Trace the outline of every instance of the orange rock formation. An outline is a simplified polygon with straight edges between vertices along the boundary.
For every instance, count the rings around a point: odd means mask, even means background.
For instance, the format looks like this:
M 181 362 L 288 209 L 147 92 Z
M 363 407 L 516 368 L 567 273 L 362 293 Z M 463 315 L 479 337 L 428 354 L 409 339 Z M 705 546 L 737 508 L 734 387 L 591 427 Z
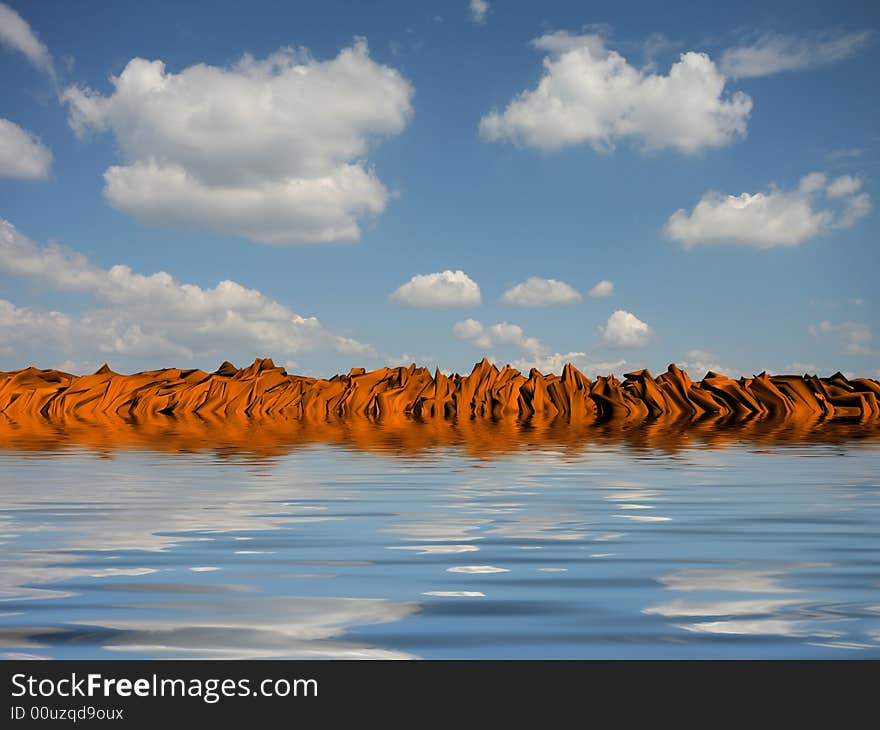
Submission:
M 841 443 L 880 438 L 880 418 L 877 414 L 878 382 L 846 379 L 840 375 L 822 379 L 809 376 L 762 376 L 734 381 L 711 372 L 697 384 L 675 367 L 655 379 L 645 371 L 628 374 L 623 382 L 611 377 L 591 381 L 569 365 L 560 377 L 531 372 L 528 378 L 509 368 L 498 370 L 483 360 L 469 376 L 446 376 L 413 366 L 368 372 L 357 370 L 328 380 L 291 376 L 268 360 L 259 360 L 241 371 L 226 362 L 212 375 L 196 370 L 165 369 L 128 376 L 113 373 L 106 366 L 93 375 L 78 377 L 62 372 L 32 368 L 0 374 L 0 449 L 31 450 L 83 447 L 101 452 L 131 448 L 173 452 L 214 451 L 223 456 L 271 457 L 302 447 L 327 443 L 361 451 L 418 455 L 431 449 L 453 447 L 479 459 L 544 446 L 567 452 L 604 444 L 675 451 L 696 446 L 714 449 L 735 441 L 768 445 L 797 442 Z
M 805 422 L 839 418 L 880 421 L 880 382 L 862 378 L 849 380 L 839 373 L 829 377 L 763 374 L 734 380 L 711 371 L 698 383 L 674 365 L 655 378 L 646 370 L 628 373 L 622 382 L 612 375 L 591 380 L 569 364 L 559 376 L 531 370 L 528 377 L 508 366 L 500 370 L 485 359 L 477 363 L 470 375 L 447 375 L 414 366 L 367 371 L 358 368 L 326 380 L 288 374 L 269 359 L 259 359 L 242 370 L 225 361 L 213 374 L 198 370 L 165 369 L 128 375 L 115 374 L 106 365 L 92 375 L 76 376 L 55 370 L 26 369 L 0 374 L 0 414 L 18 423 L 42 418 L 50 422 L 119 419 L 144 423 L 168 422 L 168 417 L 196 416 L 211 420 L 234 418 L 320 420 L 356 417 L 386 420 L 409 416 L 420 419 L 525 418 L 563 419 L 572 424 L 639 422 L 660 418 L 696 420 L 706 416 L 740 419 L 753 418 Z

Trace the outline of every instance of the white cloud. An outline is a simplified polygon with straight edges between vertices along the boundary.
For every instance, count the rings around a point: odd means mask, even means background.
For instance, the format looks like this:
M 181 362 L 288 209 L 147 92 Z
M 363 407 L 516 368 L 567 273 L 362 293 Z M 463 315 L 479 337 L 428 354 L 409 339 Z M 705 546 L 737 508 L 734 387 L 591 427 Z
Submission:
M 79 375 L 94 373 L 100 368 L 103 363 L 93 360 L 80 361 L 67 359 L 56 365 L 55 368 L 64 372 Z
M 585 352 L 552 353 L 536 338 L 527 336 L 519 325 L 503 322 L 487 326 L 474 319 L 470 318 L 454 324 L 453 331 L 455 336 L 468 342 L 483 353 L 493 355 L 490 350 L 500 347 L 511 347 L 519 351 L 522 357 L 513 359 L 510 364 L 523 373 L 535 368 L 544 373 L 561 373 L 565 365 L 570 362 L 585 373 L 606 373 L 621 370 L 626 360 L 606 361 L 597 360 Z
M 828 185 L 826 193 L 829 198 L 836 199 L 847 197 L 856 193 L 862 186 L 862 181 L 858 178 L 846 174 L 835 179 Z
M 848 59 L 871 42 L 872 36 L 870 31 L 849 32 L 833 31 L 800 36 L 780 34 L 766 34 L 750 45 L 733 47 L 724 51 L 719 64 L 724 74 L 732 78 L 744 78 L 764 76 L 776 73 L 816 67 Z
M 667 221 L 664 231 L 668 238 L 679 241 L 687 248 L 700 244 L 737 244 L 763 248 L 778 246 L 795 246 L 832 228 L 844 228 L 854 225 L 871 210 L 871 199 L 867 193 L 856 194 L 861 185 L 859 180 L 850 176 L 842 176 L 828 182 L 824 173 L 812 173 L 802 178 L 797 189 L 788 192 L 774 186 L 766 193 L 727 195 L 712 191 L 705 194 L 690 213 L 683 209 L 676 211 Z M 835 203 L 836 208 L 819 207 L 817 199 L 823 192 L 826 198 Z
M 619 375 L 627 360 L 606 361 L 598 360 L 584 352 L 568 352 L 539 355 L 531 358 L 522 358 L 511 362 L 512 366 L 525 373 L 534 368 L 543 373 L 551 373 L 560 374 L 566 364 L 570 363 L 590 378 L 596 375 L 606 375 L 613 372 Z
M 441 272 L 413 276 L 410 281 L 402 285 L 391 294 L 391 299 L 409 306 L 424 308 L 459 308 L 477 306 L 481 301 L 480 287 L 463 271 L 446 270 Z
M 388 192 L 371 171 L 358 164 L 343 164 L 332 170 L 328 176 L 317 178 L 294 178 L 265 184 L 252 188 L 235 185 L 207 185 L 178 165 L 161 165 L 148 161 L 125 166 L 111 166 L 105 173 L 105 195 L 114 207 L 134 214 L 148 222 L 210 229 L 222 233 L 234 233 L 261 243 L 278 244 L 302 242 L 316 243 L 358 239 L 360 232 L 358 221 L 359 216 L 383 212 Z
M 516 144 L 550 150 L 587 142 L 599 151 L 612 150 L 617 142 L 626 139 L 635 139 L 646 149 L 672 148 L 689 154 L 708 148 L 724 146 L 745 134 L 752 103 L 750 98 L 742 92 L 726 93 L 724 76 L 705 53 L 685 52 L 665 76 L 634 67 L 619 53 L 606 49 L 603 39 L 597 35 L 573 35 L 566 32 L 556 32 L 537 38 L 532 45 L 548 54 L 543 61 L 544 75 L 535 89 L 522 91 L 502 112 L 493 111 L 480 121 L 481 134 L 490 141 L 509 140 Z
M 589 296 L 594 298 L 610 296 L 614 294 L 614 284 L 612 281 L 602 279 L 589 291 Z
M 51 343 L 67 351 L 73 347 L 72 337 L 73 323 L 71 316 L 55 311 L 36 311 L 28 308 L 18 307 L 9 301 L 0 298 L 0 328 L 4 341 L 8 343 L 6 347 L 9 356 L 17 354 L 21 345 Z
M 599 328 L 601 334 L 605 343 L 611 346 L 625 348 L 642 347 L 648 344 L 653 334 L 651 327 L 631 313 L 624 310 L 616 310 L 609 317 L 605 325 Z
M 787 364 L 784 370 L 784 374 L 824 374 L 825 369 L 821 368 L 817 365 L 813 363 L 795 361 Z
M 157 366 L 155 358 L 191 360 L 240 355 L 287 355 L 316 350 L 329 350 L 375 357 L 374 348 L 325 328 L 316 317 L 304 317 L 258 291 L 225 279 L 211 289 L 179 282 L 165 272 L 144 275 L 133 272 L 128 266 L 117 265 L 105 270 L 90 263 L 83 255 L 54 245 L 41 248 L 17 231 L 11 223 L 0 220 L 0 271 L 62 291 L 85 295 L 99 304 L 96 308 L 75 314 L 18 307 L 10 301 L 0 300 L 0 341 L 13 344 L 18 354 L 44 347 L 59 351 L 70 359 L 91 359 L 98 353 Z
M 863 156 L 865 151 L 863 148 L 854 148 L 839 148 L 831 151 L 825 156 L 830 160 L 841 160 L 858 158 Z
M 706 372 L 710 371 L 729 376 L 733 373 L 731 370 L 719 364 L 717 355 L 711 352 L 697 349 L 691 349 L 686 354 L 686 359 L 677 363 L 680 368 L 690 371 L 691 376 L 697 378 L 701 378 Z
M 484 327 L 480 322 L 471 318 L 467 319 L 454 324 L 453 331 L 456 337 L 473 342 L 478 338 L 482 336 L 484 332 Z
M 487 0 L 469 0 L 469 12 L 472 22 L 479 24 L 485 23 L 490 7 Z
M 846 202 L 846 206 L 834 225 L 837 228 L 848 228 L 855 225 L 871 211 L 872 205 L 870 195 L 866 193 L 862 193 L 851 197 Z
M 22 53 L 33 66 L 51 75 L 54 75 L 52 59 L 47 47 L 35 34 L 28 23 L 13 9 L 6 4 L 0 2 L 0 44 L 12 50 Z
M 413 356 L 407 353 L 404 353 L 399 356 L 385 355 L 385 365 L 391 367 L 407 367 L 412 364 L 415 363 L 422 367 L 426 367 L 435 363 L 434 358 L 429 355 Z
M 112 77 L 113 92 L 107 96 L 79 86 L 66 89 L 61 98 L 68 104 L 70 125 L 80 136 L 91 130 L 113 132 L 126 165 L 110 167 L 105 173 L 105 195 L 112 205 L 150 222 L 205 228 L 273 244 L 354 240 L 360 236 L 359 218 L 383 212 L 390 194 L 363 159 L 372 141 L 402 132 L 412 114 L 412 86 L 395 70 L 372 61 L 365 41 L 360 39 L 329 61 L 317 61 L 302 50 L 282 49 L 262 61 L 246 55 L 234 66 L 223 68 L 199 63 L 176 73 L 168 71 L 163 62 L 132 58 L 118 77 Z
M 809 327 L 810 333 L 815 337 L 835 335 L 841 338 L 846 352 L 851 354 L 862 355 L 871 355 L 873 335 L 871 328 L 867 324 L 848 321 L 837 323 L 833 323 L 829 321 L 823 321 Z
M 475 347 L 485 352 L 502 345 L 512 346 L 524 353 L 535 355 L 542 351 L 543 347 L 538 339 L 526 336 L 523 330 L 519 325 L 503 322 L 488 326 L 484 326 L 478 321 L 470 318 L 454 324 L 453 331 L 456 337 L 468 341 Z
M 553 353 L 537 338 L 527 336 L 519 325 L 505 322 L 487 326 L 474 319 L 470 318 L 454 324 L 453 332 L 456 337 L 466 341 L 485 354 L 491 354 L 492 349 L 505 346 L 513 347 L 523 355 L 510 363 L 520 371 L 527 372 L 533 367 L 542 372 L 560 373 L 566 363 L 570 362 L 586 373 L 606 373 L 619 370 L 626 364 L 625 360 L 606 361 L 598 360 L 585 352 L 575 351 L 564 353 Z M 616 311 L 609 319 L 605 327 L 600 329 L 606 343 L 620 347 L 639 347 L 647 344 L 652 334 L 650 327 L 628 312 Z
M 530 277 L 525 281 L 515 285 L 504 293 L 502 299 L 506 303 L 514 306 L 525 307 L 538 307 L 559 304 L 569 304 L 581 301 L 582 297 L 578 291 L 568 284 L 559 280 L 536 277 Z
M 52 160 L 52 152 L 37 139 L 34 135 L 7 119 L 0 118 L 0 177 L 14 178 L 34 180 L 48 178 Z

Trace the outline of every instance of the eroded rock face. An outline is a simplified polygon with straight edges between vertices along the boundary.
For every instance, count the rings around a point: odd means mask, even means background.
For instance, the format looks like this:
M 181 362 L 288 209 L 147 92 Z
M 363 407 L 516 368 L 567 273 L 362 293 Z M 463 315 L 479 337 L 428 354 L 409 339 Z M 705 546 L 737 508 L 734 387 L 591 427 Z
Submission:
M 569 364 L 560 376 L 532 371 L 527 376 L 508 366 L 500 370 L 483 358 L 469 375 L 447 375 L 414 366 L 364 371 L 361 367 L 327 380 L 291 375 L 268 359 L 259 359 L 242 370 L 225 361 L 217 371 L 166 369 L 127 375 L 117 374 L 105 366 L 92 375 L 76 376 L 54 370 L 27 369 L 0 374 L 0 415 L 22 423 L 38 418 L 50 421 L 120 419 L 148 423 L 175 417 L 197 416 L 208 419 L 238 418 L 331 419 L 358 417 L 387 420 L 414 417 L 421 419 L 544 418 L 579 424 L 647 421 L 653 419 L 698 420 L 705 417 L 741 419 L 776 419 L 801 423 L 838 418 L 880 421 L 880 383 L 866 378 L 847 379 L 839 373 L 827 378 L 805 375 L 759 376 L 734 380 L 711 371 L 698 383 L 674 365 L 656 378 L 646 370 L 628 373 L 622 382 L 612 375 L 591 380 Z

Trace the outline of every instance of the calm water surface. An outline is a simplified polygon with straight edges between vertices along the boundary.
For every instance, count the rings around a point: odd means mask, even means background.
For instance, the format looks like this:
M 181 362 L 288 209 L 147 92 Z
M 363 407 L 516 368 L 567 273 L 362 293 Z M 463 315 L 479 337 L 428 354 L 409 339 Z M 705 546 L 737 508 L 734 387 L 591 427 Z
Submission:
M 411 453 L 311 445 L 264 457 L 237 452 L 165 453 L 143 450 L 96 451 L 78 447 L 22 451 L 0 450 L 0 654 L 6 657 L 513 658 L 880 658 L 880 451 L 876 441 L 765 446 L 732 442 L 721 448 L 685 447 L 674 451 L 606 442 L 559 450 L 545 445 L 517 453 L 475 456 L 453 447 Z

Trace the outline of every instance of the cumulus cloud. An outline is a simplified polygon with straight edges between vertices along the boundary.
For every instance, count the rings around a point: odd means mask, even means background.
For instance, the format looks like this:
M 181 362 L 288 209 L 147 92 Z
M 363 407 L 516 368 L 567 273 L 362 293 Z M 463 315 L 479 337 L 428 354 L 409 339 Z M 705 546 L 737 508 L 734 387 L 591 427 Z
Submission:
M 700 378 L 706 373 L 710 371 L 729 376 L 733 374 L 731 370 L 719 364 L 717 355 L 708 351 L 696 349 L 692 349 L 687 352 L 684 360 L 679 361 L 677 364 L 680 368 L 690 371 L 692 377 Z
M 481 119 L 480 128 L 482 136 L 491 141 L 507 140 L 519 145 L 549 150 L 585 143 L 600 151 L 610 151 L 621 140 L 632 139 L 648 150 L 671 148 L 687 154 L 726 145 L 745 134 L 752 105 L 751 99 L 742 92 L 726 93 L 726 78 L 706 54 L 693 52 L 683 53 L 666 76 L 637 68 L 616 51 L 609 50 L 600 36 L 556 32 L 534 39 L 533 46 L 547 54 L 543 60 L 544 74 L 536 88 L 523 91 L 501 111 L 493 111 Z
M 610 346 L 622 348 L 631 348 L 642 347 L 648 344 L 653 334 L 651 327 L 633 314 L 624 310 L 616 310 L 609 317 L 605 325 L 600 327 L 599 330 L 604 342 Z
M 619 370 L 625 364 L 626 360 L 606 361 L 598 360 L 584 352 L 553 353 L 536 338 L 527 336 L 519 325 L 503 322 L 492 325 L 485 325 L 477 320 L 470 318 L 454 324 L 453 331 L 455 336 L 469 343 L 484 354 L 490 354 L 494 348 L 507 347 L 517 350 L 522 356 L 512 360 L 510 364 L 522 372 L 527 372 L 533 368 L 545 373 L 560 373 L 566 364 L 570 362 L 585 373 L 606 373 Z
M 546 354 L 514 360 L 511 365 L 522 372 L 527 372 L 534 368 L 543 373 L 551 373 L 560 374 L 566 364 L 570 363 L 590 378 L 599 375 L 606 375 L 613 372 L 620 375 L 627 360 L 599 360 L 584 352 L 569 352 L 561 353 Z
M 525 281 L 515 285 L 503 294 L 502 299 L 505 303 L 515 306 L 524 307 L 538 307 L 559 304 L 571 304 L 582 300 L 580 293 L 570 285 L 559 280 L 536 277 L 530 277 Z
M 848 59 L 871 42 L 873 34 L 869 31 L 848 32 L 842 31 L 832 31 L 803 35 L 779 34 L 764 34 L 752 44 L 733 47 L 724 51 L 719 64 L 723 73 L 732 78 L 744 78 L 765 76 L 781 72 L 817 67 Z
M 386 366 L 391 367 L 407 367 L 415 362 L 418 366 L 426 367 L 435 364 L 435 360 L 432 356 L 428 355 L 413 356 L 408 353 L 403 353 L 397 356 L 386 354 L 384 358 Z
M 52 58 L 46 45 L 39 39 L 26 21 L 13 9 L 6 4 L 0 2 L 0 44 L 12 50 L 22 53 L 33 66 L 53 76 L 54 74 Z
M 866 193 L 861 193 L 847 199 L 845 207 L 832 226 L 838 228 L 849 228 L 854 226 L 872 210 L 872 204 L 870 195 Z
M 81 137 L 90 131 L 112 131 L 126 163 L 106 170 L 104 194 L 113 206 L 150 222 L 210 229 L 269 244 L 314 243 L 358 239 L 361 217 L 383 212 L 390 194 L 364 159 L 372 141 L 402 132 L 412 114 L 412 85 L 394 69 L 372 61 L 365 41 L 360 39 L 329 61 L 314 60 L 305 50 L 282 49 L 262 61 L 246 55 L 231 68 L 198 64 L 173 73 L 159 60 L 131 59 L 119 76 L 111 78 L 113 92 L 106 96 L 85 87 L 71 86 L 61 95 L 69 110 L 69 123 Z
M 489 326 L 485 326 L 477 320 L 468 318 L 455 324 L 453 330 L 456 337 L 468 341 L 476 348 L 486 351 L 498 346 L 505 345 L 512 346 L 525 353 L 536 354 L 542 351 L 543 347 L 538 339 L 526 336 L 523 330 L 519 325 L 503 322 Z
M 55 368 L 64 372 L 79 375 L 94 373 L 102 366 L 103 362 L 92 360 L 72 360 L 68 359 L 54 365 Z
M 848 321 L 837 323 L 823 321 L 810 326 L 809 331 L 816 338 L 832 335 L 836 336 L 842 340 L 845 352 L 858 355 L 872 355 L 873 332 L 867 324 Z
M 445 271 L 414 276 L 391 294 L 391 299 L 411 307 L 442 309 L 470 307 L 479 305 L 481 301 L 481 293 L 478 284 L 461 270 L 445 270 Z
M 826 192 L 827 196 L 832 199 L 837 199 L 849 197 L 861 190 L 862 182 L 859 178 L 847 175 L 843 175 L 830 182 L 827 187 Z
M 362 215 L 380 213 L 385 207 L 388 193 L 373 173 L 358 165 L 342 164 L 325 177 L 307 179 L 295 178 L 251 189 L 235 185 L 208 185 L 178 165 L 161 165 L 151 161 L 145 163 L 137 162 L 129 166 L 111 166 L 104 174 L 106 198 L 116 207 L 149 222 L 210 229 L 222 233 L 234 233 L 258 242 L 272 244 L 332 242 L 357 239 L 360 234 L 358 219 Z
M 213 289 L 180 282 L 164 271 L 147 276 L 133 272 L 127 265 L 115 265 L 106 270 L 90 263 L 83 255 L 56 245 L 40 247 L 18 231 L 10 222 L 0 220 L 0 271 L 62 291 L 84 295 L 97 304 L 94 308 L 75 314 L 22 307 L 0 299 L 0 341 L 13 345 L 16 353 L 25 353 L 36 347 L 51 348 L 69 359 L 90 359 L 98 352 L 131 362 L 146 362 L 156 365 L 155 358 L 204 361 L 209 357 L 254 356 L 258 354 L 287 355 L 316 350 L 327 350 L 374 357 L 374 349 L 347 336 L 330 331 L 315 317 L 304 317 L 258 291 L 229 280 L 220 281 Z
M 0 118 L 0 177 L 14 178 L 31 180 L 46 179 L 49 175 L 52 159 L 52 152 L 34 135 L 7 119 Z
M 860 193 L 862 182 L 858 178 L 842 176 L 829 181 L 824 173 L 812 173 L 803 177 L 795 190 L 788 191 L 772 186 L 769 192 L 743 193 L 739 196 L 727 195 L 712 191 L 705 194 L 689 214 L 684 208 L 677 211 L 667 220 L 664 231 L 667 237 L 680 242 L 687 248 L 701 244 L 737 244 L 763 248 L 778 246 L 795 246 L 833 228 L 844 228 L 853 226 L 871 210 L 871 199 L 867 193 Z M 826 206 L 820 204 L 821 198 L 825 198 Z
M 477 24 L 481 24 L 485 23 L 490 7 L 487 0 L 469 0 L 469 14 L 472 21 Z
M 614 292 L 614 285 L 612 281 L 602 279 L 595 286 L 590 289 L 589 296 L 595 298 L 612 296 Z
M 796 361 L 787 364 L 784 369 L 784 374 L 818 374 L 824 370 L 814 363 Z

